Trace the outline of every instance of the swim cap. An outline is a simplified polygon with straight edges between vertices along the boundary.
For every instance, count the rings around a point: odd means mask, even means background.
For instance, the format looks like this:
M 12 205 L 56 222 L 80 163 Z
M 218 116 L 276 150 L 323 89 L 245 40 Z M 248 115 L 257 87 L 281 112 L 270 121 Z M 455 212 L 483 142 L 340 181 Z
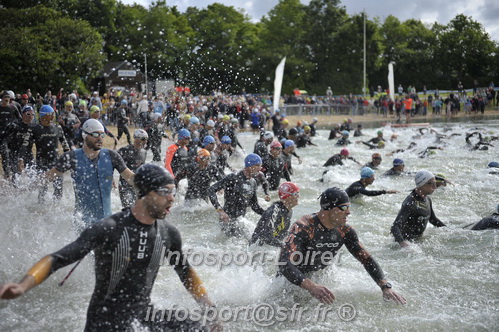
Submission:
M 291 146 L 295 146 L 295 145 L 294 141 L 290 140 L 286 140 L 284 144 L 284 148 L 287 148 Z
M 68 100 L 68 102 L 67 100 L 64 104 L 64 106 L 69 106 L 73 107 L 73 103 L 72 102 Z
M 223 136 L 221 140 L 221 143 L 224 144 L 231 144 L 232 141 L 230 137 L 228 136 Z
M 285 119 L 283 120 L 282 121 L 283 126 L 285 124 L 289 124 L 289 120 Z
M 76 94 L 75 93 L 71 93 L 69 96 L 70 99 L 72 99 L 76 100 L 77 98 Z
M 274 134 L 272 132 L 268 131 L 263 135 L 263 138 L 266 140 L 272 139 L 274 138 Z
M 393 160 L 393 166 L 397 166 L 404 165 L 404 161 L 402 159 L 398 158 L 397 158 Z
M 219 113 L 217 117 L 219 120 L 223 119 L 224 115 L 220 113 Z
M 430 180 L 435 177 L 431 172 L 427 171 L 420 171 L 416 174 L 415 179 L 415 181 L 416 187 L 420 187 L 424 185 Z
M 26 106 L 24 106 L 22 110 L 22 114 L 23 113 L 30 111 L 34 111 L 33 107 L 28 105 Z
M 260 156 L 256 154 L 252 153 L 253 154 L 249 154 L 245 159 L 245 167 L 249 167 L 262 164 L 262 160 Z
M 310 131 L 311 129 L 311 127 L 307 125 L 306 125 L 303 127 L 304 131 Z
M 190 120 L 191 116 L 190 114 L 184 114 L 184 119 L 189 120 Z
M 89 134 L 95 132 L 104 132 L 104 128 L 102 124 L 98 120 L 94 119 L 89 119 L 87 120 L 86 120 L 82 127 L 82 137 L 85 139 L 88 133 Z
M 91 106 L 89 111 L 91 112 L 89 113 L 99 112 L 101 111 L 99 107 L 97 105 L 93 105 L 94 106 Z
M 383 133 L 380 129 L 378 132 L 377 130 L 377 135 L 381 135 L 380 134 L 382 135 Z
M 349 156 L 349 150 L 347 148 L 343 148 L 340 152 L 340 155 Z
M 378 148 L 384 148 L 385 146 L 385 142 L 383 141 L 379 141 L 377 145 Z
M 39 116 L 41 117 L 47 115 L 53 114 L 54 113 L 54 109 L 50 106 L 48 105 L 44 105 L 40 108 L 39 112 Z
M 497 162 L 493 161 L 489 163 L 488 166 L 490 168 L 499 168 L 499 162 Z
M 200 122 L 198 117 L 194 116 L 193 115 L 190 119 L 190 123 L 193 124 L 199 124 Z
M 206 126 L 209 127 L 214 127 L 215 125 L 214 121 L 213 120 L 209 120 L 206 122 Z
M 189 131 L 190 130 L 188 130 L 184 128 L 178 131 L 178 137 L 179 141 L 181 139 L 186 139 L 191 137 L 191 135 Z
M 144 164 L 137 169 L 135 173 L 134 180 L 135 185 L 138 190 L 138 197 L 140 198 L 146 196 L 150 192 L 154 190 L 159 189 L 171 184 L 174 184 L 174 180 L 172 176 L 163 168 L 157 165 L 153 164 Z
M 277 109 L 276 108 L 275 113 L 280 113 L 280 111 L 281 110 Z
M 381 154 L 377 153 L 375 153 L 372 155 L 372 159 L 382 159 L 382 158 Z
M 133 136 L 134 138 L 143 139 L 148 139 L 148 135 L 146 131 L 142 129 L 136 129 Z
M 291 128 L 289 131 L 288 135 L 297 135 L 298 133 L 298 132 L 296 128 Z
M 349 131 L 346 130 L 342 131 L 341 135 L 342 134 L 344 136 L 349 136 Z
M 205 146 L 210 144 L 215 143 L 215 139 L 210 135 L 208 135 L 204 137 L 202 145 Z
M 224 120 L 222 121 L 229 121 L 230 120 L 230 116 L 228 115 L 224 115 L 222 119 Z
M 312 121 L 312 123 L 314 123 L 318 122 L 318 118 L 314 117 Z
M 87 102 L 85 100 L 81 100 L 80 99 L 79 106 L 85 106 L 86 107 L 87 106 Z
M 281 200 L 283 200 L 289 197 L 298 195 L 300 190 L 298 186 L 295 183 L 291 182 L 283 182 L 279 187 L 278 193 Z
M 270 148 L 273 149 L 277 149 L 277 148 L 281 149 L 282 147 L 281 143 L 277 141 L 273 141 L 270 145 Z
M 239 122 L 237 118 L 233 118 L 229 121 L 232 123 L 238 123 Z
M 297 121 L 297 126 L 302 126 L 302 121 L 298 120 L 300 121 Z
M 366 178 L 370 178 L 374 176 L 375 172 L 369 167 L 363 167 L 361 170 L 361 177 L 362 179 Z
M 121 101 L 121 105 L 127 105 L 128 103 L 126 99 L 124 99 Z
M 207 157 L 209 158 L 210 156 L 210 152 L 208 150 L 204 149 L 199 149 L 197 153 L 198 160 L 199 159 L 203 159 Z
M 336 187 L 326 189 L 319 197 L 320 199 L 320 205 L 322 210 L 330 210 L 337 206 L 350 202 L 349 198 L 345 191 L 341 189 Z

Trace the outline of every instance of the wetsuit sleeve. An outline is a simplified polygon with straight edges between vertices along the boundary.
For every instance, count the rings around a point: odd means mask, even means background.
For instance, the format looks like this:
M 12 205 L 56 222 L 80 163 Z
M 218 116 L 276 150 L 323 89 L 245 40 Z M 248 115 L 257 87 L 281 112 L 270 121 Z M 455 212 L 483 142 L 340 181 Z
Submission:
M 114 220 L 110 219 L 108 219 L 95 223 L 83 231 L 77 239 L 60 250 L 52 254 L 53 261 L 50 273 L 54 272 L 61 268 L 80 260 L 86 256 L 93 249 L 103 244 L 106 240 L 110 238 L 115 229 L 114 224 Z
M 368 142 L 366 142 L 362 141 L 363 144 L 367 146 L 371 149 L 373 149 L 377 147 L 377 146 Z
M 61 155 L 57 161 L 55 166 L 56 170 L 62 173 L 66 172 L 74 167 L 75 163 L 73 162 L 75 158 L 75 154 L 74 151 L 68 151 Z
M 259 222 L 263 222 L 263 227 L 258 235 L 261 240 L 265 243 L 273 246 L 280 247 L 281 245 L 281 241 L 274 237 L 273 233 L 276 226 L 276 221 L 282 216 L 275 211 L 279 209 L 279 205 L 273 204 L 270 208 L 265 211 L 262 215 Z
M 231 178 L 232 178 L 231 174 L 218 181 L 214 184 L 208 189 L 208 194 L 210 201 L 215 208 L 216 209 L 222 208 L 218 200 L 217 195 L 216 193 L 221 190 L 225 188 L 225 183 Z
M 286 167 L 284 167 L 283 170 L 283 175 L 287 182 L 288 180 L 288 182 L 291 181 L 290 172 L 289 174 L 289 169 Z
M 345 245 L 349 251 L 364 267 L 368 273 L 377 284 L 382 280 L 384 280 L 384 275 L 382 269 L 360 242 L 357 235 L 355 230 L 350 227 L 347 231 L 345 235 Z
M 290 230 L 290 234 L 287 238 L 281 252 L 279 260 L 279 272 L 288 280 L 295 285 L 300 286 L 306 277 L 297 267 L 292 261 L 293 256 L 295 252 L 303 253 L 307 243 L 308 243 L 308 235 L 305 229 L 299 224 L 295 223 Z M 296 255 L 297 257 L 301 255 Z
M 175 177 L 175 176 L 172 169 L 171 164 L 172 161 L 176 151 L 177 151 L 178 147 L 178 145 L 177 144 L 173 144 L 169 146 L 166 152 L 165 163 L 165 167 L 172 176 Z
M 403 225 L 408 222 L 408 220 L 410 213 L 410 205 L 405 202 L 404 202 L 391 228 L 391 232 L 395 239 L 395 241 L 399 243 L 405 240 L 402 234 L 402 230 L 401 230 Z
M 121 155 L 117 152 L 113 150 L 108 150 L 109 154 L 110 155 L 112 164 L 114 169 L 116 169 L 120 174 L 127 169 L 127 167 Z
M 180 234 L 176 228 L 170 226 L 168 230 L 170 242 L 171 240 L 169 251 L 179 255 L 171 255 L 169 264 L 173 266 L 185 288 L 197 299 L 207 295 L 206 289 L 203 285 L 201 280 L 194 269 L 190 265 L 188 261 L 184 256 L 182 250 L 182 242 Z
M 334 160 L 334 156 L 333 156 L 329 158 L 323 166 L 324 167 L 330 166 L 332 165 Z
M 59 124 L 57 127 L 57 128 L 59 135 L 59 140 L 63 149 L 64 152 L 69 151 L 70 149 L 62 128 Z
M 368 190 L 365 188 L 359 188 L 359 192 L 364 195 L 369 196 L 376 196 L 381 195 L 386 193 L 386 191 L 384 190 L 376 190 L 370 191 L 372 190 Z
M 259 205 L 256 193 L 256 189 L 252 196 L 250 202 L 251 207 L 254 212 L 260 215 L 261 215 L 266 211 Z
M 442 221 L 437 218 L 434 212 L 434 211 L 431 200 L 430 201 L 430 205 L 431 213 L 429 221 L 431 224 L 437 227 L 446 227 L 446 226 Z

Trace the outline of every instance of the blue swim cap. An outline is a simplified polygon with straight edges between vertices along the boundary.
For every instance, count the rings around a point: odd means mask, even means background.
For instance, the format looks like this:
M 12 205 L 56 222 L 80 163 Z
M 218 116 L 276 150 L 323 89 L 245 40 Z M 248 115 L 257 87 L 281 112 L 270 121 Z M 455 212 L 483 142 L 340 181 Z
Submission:
M 39 112 L 39 116 L 41 117 L 50 114 L 54 113 L 54 109 L 50 106 L 48 105 L 44 105 L 40 108 Z
M 126 99 L 124 99 L 121 101 L 121 105 L 127 105 L 128 103 Z
M 497 162 L 493 161 L 489 163 L 488 166 L 490 168 L 499 168 L 499 162 Z
M 369 167 L 363 167 L 361 170 L 361 177 L 362 179 L 366 178 L 370 178 L 374 176 L 375 172 Z
M 393 166 L 397 166 L 404 165 L 404 161 L 401 159 L 397 158 L 393 160 Z
M 190 138 L 191 136 L 190 132 L 186 129 L 184 128 L 178 131 L 178 139 L 183 139 Z
M 345 136 L 349 136 L 349 131 L 348 130 L 344 130 L 343 132 L 342 130 L 342 135 Z
M 190 123 L 193 124 L 199 124 L 200 122 L 199 118 L 195 116 L 192 116 L 190 119 Z
M 221 140 L 221 143 L 224 144 L 231 144 L 232 141 L 230 137 L 227 136 L 223 136 Z
M 245 167 L 249 167 L 262 164 L 262 160 L 260 156 L 256 154 L 252 153 L 253 154 L 249 154 L 245 159 Z
M 286 148 L 291 146 L 295 146 L 295 144 L 293 140 L 286 140 L 284 144 L 285 149 Z
M 203 146 L 209 145 L 210 144 L 215 143 L 215 139 L 210 135 L 206 135 L 208 136 L 205 136 L 203 142 Z

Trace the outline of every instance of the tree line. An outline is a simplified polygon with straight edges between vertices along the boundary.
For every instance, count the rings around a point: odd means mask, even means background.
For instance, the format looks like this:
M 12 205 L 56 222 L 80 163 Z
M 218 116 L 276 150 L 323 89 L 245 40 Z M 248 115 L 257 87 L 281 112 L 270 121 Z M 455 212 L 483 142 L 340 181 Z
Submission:
M 163 0 L 155 1 L 148 9 L 136 4 L 126 5 L 116 0 L 4 0 L 0 13 L 2 42 L 0 48 L 0 87 L 21 91 L 27 88 L 43 92 L 46 88 L 86 91 L 92 79 L 98 76 L 105 62 L 127 60 L 144 72 L 146 53 L 149 80 L 175 79 L 177 84 L 189 86 L 194 94 L 205 94 L 217 89 L 229 93 L 272 93 L 275 68 L 283 57 L 287 56 L 282 94 L 290 94 L 294 88 L 306 89 L 310 94 L 324 95 L 329 85 L 335 94 L 362 93 L 363 75 L 363 44 L 364 14 L 348 15 L 339 0 L 311 0 L 307 6 L 296 0 L 282 0 L 258 22 L 252 22 L 251 18 L 233 7 L 215 3 L 203 8 L 190 7 L 183 13 Z M 390 15 L 383 22 L 378 18 L 366 17 L 366 50 L 368 87 L 387 86 L 388 64 L 394 61 L 396 85 L 446 89 L 455 89 L 459 81 L 470 88 L 475 80 L 483 87 L 499 77 L 499 45 L 488 34 L 480 23 L 464 15 L 458 15 L 446 25 L 435 23 L 427 26 L 419 20 L 411 19 L 401 22 L 397 17 Z

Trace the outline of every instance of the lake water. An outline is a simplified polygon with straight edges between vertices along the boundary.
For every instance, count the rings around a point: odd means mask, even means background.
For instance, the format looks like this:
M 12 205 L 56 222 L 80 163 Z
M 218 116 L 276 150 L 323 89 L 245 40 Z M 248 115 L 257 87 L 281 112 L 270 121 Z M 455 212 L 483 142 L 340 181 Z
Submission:
M 398 189 L 400 194 L 361 198 L 353 201 L 349 223 L 356 229 L 362 243 L 378 262 L 396 291 L 407 298 L 409 304 L 402 306 L 383 301 L 380 290 L 363 268 L 345 249 L 336 264 L 309 277 L 313 280 L 330 288 L 337 297 L 325 317 L 316 317 L 318 302 L 306 292 L 281 278 L 274 278 L 277 267 L 272 264 L 232 264 L 219 268 L 202 264 L 195 267 L 219 309 L 246 307 L 255 310 L 267 305 L 273 309 L 290 310 L 294 305 L 302 309 L 302 317 L 277 315 L 269 323 L 248 319 L 226 319 L 225 329 L 229 331 L 466 331 L 490 331 L 499 329 L 499 273 L 498 251 L 499 231 L 471 231 L 463 227 L 491 214 L 499 202 L 499 176 L 489 174 L 486 166 L 491 160 L 499 161 L 498 146 L 485 151 L 468 151 L 463 134 L 478 126 L 498 135 L 499 121 L 448 124 L 445 134 L 458 133 L 463 135 L 450 138 L 446 148 L 424 159 L 418 157 L 417 152 L 434 143 L 434 135 L 418 139 L 416 151 L 400 153 L 390 157 L 384 155 L 390 151 L 407 147 L 417 133 L 415 128 L 383 128 L 385 137 L 398 134 L 397 141 L 387 142 L 378 176 L 390 168 L 392 159 L 396 157 L 404 159 L 408 171 L 430 170 L 434 173 L 445 173 L 453 185 L 437 189 L 432 198 L 436 215 L 450 227 L 437 229 L 429 225 L 422 239 L 407 249 L 399 249 L 389 232 L 402 202 L 414 186 L 413 177 L 378 178 L 369 189 Z M 0 282 L 18 281 L 39 258 L 60 248 L 77 237 L 71 222 L 74 200 L 70 178 L 67 173 L 63 200 L 57 204 L 50 202 L 41 205 L 37 203 L 37 191 L 25 186 L 17 191 L 2 185 L 0 248 Z M 56 285 L 68 274 L 70 266 L 58 271 L 42 284 L 17 300 L 0 302 L 0 331 L 81 331 L 85 325 L 86 311 L 94 283 L 92 257 L 87 257 L 62 287 Z M 299 217 L 319 210 L 317 197 L 326 188 L 334 186 L 345 188 L 359 179 L 359 165 L 349 161 L 326 175 L 324 182 L 319 182 L 325 161 L 340 150 L 327 140 L 328 132 L 319 130 L 319 136 L 312 139 L 318 146 L 297 150 L 304 163 L 300 164 L 293 160 L 295 173 L 293 179 L 301 188 L 300 203 L 294 210 L 293 222 Z M 200 253 L 217 253 L 255 252 L 256 248 L 248 248 L 246 239 L 228 238 L 220 232 L 217 215 L 212 206 L 203 202 L 193 207 L 185 207 L 182 196 L 177 194 L 177 202 L 169 218 L 181 232 L 185 248 Z M 165 266 L 160 269 L 153 291 L 153 303 L 160 308 L 183 307 L 196 309 L 196 304 L 185 290 L 171 267 Z M 363 164 L 369 161 L 373 151 L 362 144 L 354 144 L 349 147 L 352 156 Z M 250 235 L 259 217 L 249 209 L 243 223 Z M 242 132 L 240 139 L 247 152 L 252 152 L 256 136 Z M 229 160 L 232 167 L 241 168 L 244 156 L 240 155 Z M 366 141 L 375 135 L 377 128 L 365 130 L 362 139 Z M 113 212 L 121 208 L 116 190 L 113 194 Z M 434 123 L 435 130 L 443 132 L 444 128 Z M 260 199 L 261 206 L 267 207 L 271 204 Z M 262 248 L 269 252 L 274 253 L 273 248 Z M 185 182 L 179 191 L 185 193 Z

